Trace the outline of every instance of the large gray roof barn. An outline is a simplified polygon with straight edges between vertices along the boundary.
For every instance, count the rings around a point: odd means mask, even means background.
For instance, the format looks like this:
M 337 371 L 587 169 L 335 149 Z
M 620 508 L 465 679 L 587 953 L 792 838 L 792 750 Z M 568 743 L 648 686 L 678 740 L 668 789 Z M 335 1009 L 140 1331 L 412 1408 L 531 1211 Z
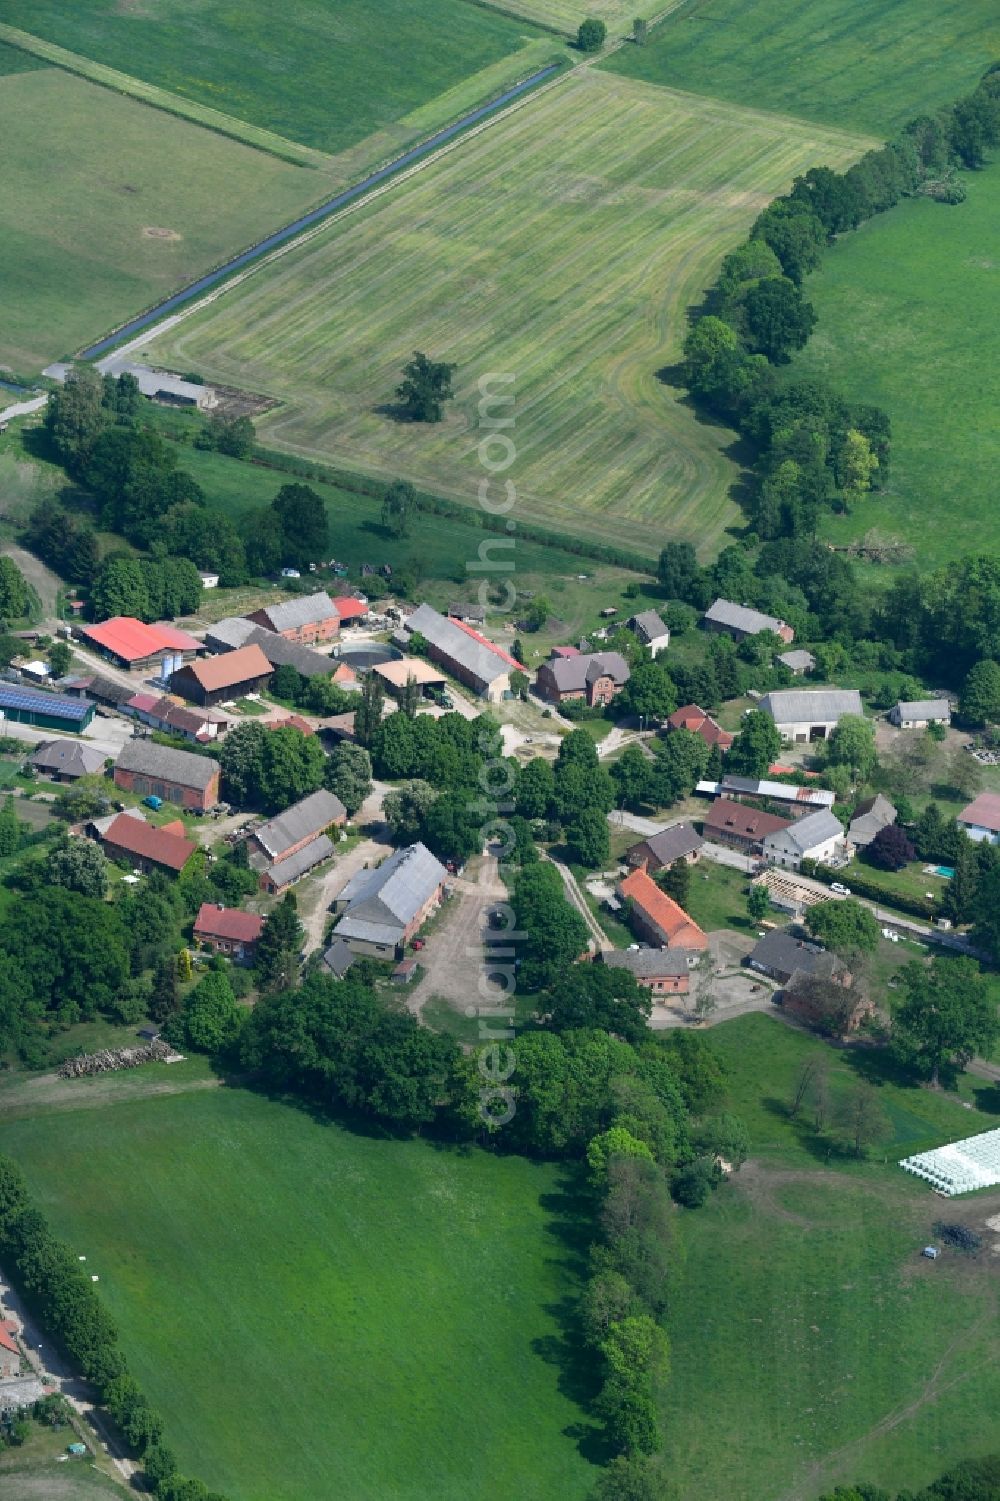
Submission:
M 273 668 L 288 664 L 306 677 L 321 675 L 330 676 L 337 670 L 337 660 L 300 643 L 288 639 L 243 617 L 227 617 L 211 627 L 204 638 L 206 646 L 214 651 L 227 652 L 252 644 L 259 646 Z
M 794 632 L 785 622 L 751 607 L 742 605 L 718 597 L 702 617 L 702 625 L 707 629 L 726 632 L 739 640 L 766 631 L 774 633 L 788 645 L 794 638 Z
M 854 689 L 817 688 L 780 690 L 766 694 L 759 702 L 760 710 L 769 714 L 778 728 L 789 737 L 793 735 L 815 738 L 815 731 L 821 729 L 827 735 L 845 715 L 863 716 L 863 709 L 860 693 Z
M 132 773 L 202 790 L 207 789 L 220 770 L 219 762 L 212 758 L 158 744 L 150 739 L 138 737 L 126 743 L 116 760 L 116 771 Z
M 319 790 L 294 804 L 283 812 L 253 831 L 252 842 L 274 861 L 281 861 L 289 852 L 305 841 L 321 834 L 331 826 L 344 821 L 346 810 L 341 800 L 329 791 Z
M 265 606 L 255 613 L 266 617 L 272 630 L 276 632 L 297 629 L 333 619 L 339 621 L 338 611 L 329 594 L 324 591 L 318 591 L 312 594 L 294 597 Z
M 407 632 L 421 634 L 429 644 L 432 657 L 477 691 L 492 698 L 500 697 L 508 685 L 509 674 L 520 666 L 507 652 L 466 629 L 455 621 L 444 616 L 424 602 L 405 620 Z
M 396 948 L 404 942 L 407 930 L 449 878 L 447 870 L 423 843 L 418 842 L 391 854 L 377 869 L 359 871 L 348 883 L 336 900 L 336 906 L 342 915 L 335 929 L 335 936 L 350 941 L 382 947 Z

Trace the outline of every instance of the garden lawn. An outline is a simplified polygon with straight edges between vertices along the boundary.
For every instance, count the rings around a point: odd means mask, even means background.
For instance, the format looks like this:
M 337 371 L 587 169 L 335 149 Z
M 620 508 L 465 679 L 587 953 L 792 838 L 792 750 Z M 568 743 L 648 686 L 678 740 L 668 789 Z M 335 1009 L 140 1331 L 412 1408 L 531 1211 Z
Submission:
M 120 4 L 113 0 L 5 0 L 3 21 L 180 96 L 323 151 L 337 151 L 396 121 L 471 75 L 517 52 L 532 26 L 462 0 L 424 0 L 420 6 L 389 0 L 375 8 L 360 0 L 285 0 L 278 26 L 269 0 L 243 0 L 237 7 L 224 0 L 203 0 L 166 6 Z
M 349 1132 L 288 1106 L 238 1090 L 216 1089 L 18 1121 L 0 1129 L 0 1148 L 18 1160 L 53 1227 L 98 1275 L 137 1380 L 164 1418 L 166 1439 L 186 1469 L 234 1501 L 307 1501 L 332 1494 L 345 1501 L 459 1501 L 488 1494 L 501 1474 L 512 1494 L 529 1501 L 583 1501 L 593 1476 L 568 1434 L 582 1413 L 560 1390 L 556 1306 L 574 1295 L 575 1283 L 557 1216 L 567 1202 L 555 1167 Z
M 4 143 L 3 195 L 0 204 L 0 264 L 3 268 L 4 315 L 0 332 L 0 362 L 29 373 L 63 357 L 287 220 L 324 193 L 319 174 L 284 162 L 56 69 L 44 68 L 0 77 L 0 134 Z
M 1000 162 L 979 173 L 961 175 L 969 196 L 963 204 L 950 208 L 924 199 L 909 200 L 841 240 L 826 253 L 821 269 L 807 281 L 807 293 L 820 319 L 809 345 L 791 365 L 792 378 L 821 375 L 849 398 L 884 407 L 892 419 L 892 469 L 888 492 L 867 498 L 846 518 L 828 515 L 823 526 L 827 538 L 840 544 L 874 527 L 900 537 L 915 549 L 917 565 L 924 569 L 971 552 L 995 552 L 1000 543 L 1000 523 L 995 502 L 996 475 L 1000 466 L 1000 431 L 995 418 L 1000 402 L 1000 365 L 989 333 L 1000 321 Z
M 645 47 L 627 46 L 610 59 L 607 67 L 624 75 L 766 109 L 886 136 L 918 114 L 930 111 L 971 90 L 988 65 L 1000 57 L 1000 14 L 991 0 L 786 0 L 687 0 L 653 31 Z
M 746 873 L 705 858 L 690 868 L 690 883 L 686 909 L 702 929 L 707 932 L 725 929 L 747 932 L 756 931 L 756 924 L 751 924 L 747 916 L 746 897 L 750 878 Z
M 737 477 L 730 430 L 702 422 L 655 373 L 677 358 L 688 326 L 687 311 L 713 279 L 719 262 L 771 197 L 811 163 L 846 164 L 864 148 L 861 138 L 790 123 L 587 70 L 559 84 L 364 210 L 358 210 L 165 333 L 151 345 L 153 358 L 279 399 L 257 425 L 267 444 L 418 484 L 475 506 L 485 470 L 479 453 L 481 380 L 498 371 L 515 377 L 506 386 L 493 374 L 493 397 L 515 396 L 512 435 L 517 458 L 503 476 L 517 486 L 519 514 L 655 554 L 669 535 L 691 537 L 709 557 L 739 514 L 729 492 Z M 440 425 L 401 422 L 392 405 L 401 370 L 415 348 L 456 364 L 456 401 Z M 495 445 L 484 453 L 493 468 L 509 457 Z M 492 416 L 510 417 L 511 408 L 493 406 Z
M 955 1099 L 886 1083 L 880 1091 L 893 1117 L 894 1139 L 865 1165 L 838 1162 L 787 1121 L 783 1110 L 804 1057 L 823 1054 L 830 1064 L 835 1095 L 855 1078 L 843 1054 L 766 1016 L 753 1015 L 712 1028 L 711 1036 L 732 1069 L 730 1106 L 748 1121 L 753 1146 L 750 1163 L 698 1213 L 681 1212 L 678 1280 L 667 1321 L 671 1342 L 671 1376 L 663 1412 L 665 1471 L 686 1501 L 716 1501 L 722 1496 L 808 1501 L 839 1483 L 864 1479 L 890 1488 L 922 1486 L 949 1464 L 989 1447 L 1000 1393 L 1000 1368 L 990 1256 L 971 1261 L 951 1252 L 933 1265 L 919 1256 L 940 1216 L 978 1224 L 1000 1207 L 1000 1194 L 946 1204 L 893 1165 L 899 1155 L 997 1125 L 997 1118 L 962 1109 Z

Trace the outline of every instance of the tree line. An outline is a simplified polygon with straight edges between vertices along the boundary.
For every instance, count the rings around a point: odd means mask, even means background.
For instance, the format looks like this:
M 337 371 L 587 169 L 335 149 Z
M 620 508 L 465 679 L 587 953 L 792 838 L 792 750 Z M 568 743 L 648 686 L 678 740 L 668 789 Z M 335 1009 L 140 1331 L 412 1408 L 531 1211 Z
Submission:
M 871 489 L 885 487 L 890 463 L 890 420 L 875 406 L 850 403 L 820 380 L 780 381 L 776 369 L 808 341 L 817 317 L 802 292 L 802 279 L 819 265 L 824 248 L 838 235 L 893 207 L 904 197 L 923 190 L 948 202 L 960 202 L 965 193 L 954 177 L 955 166 L 973 170 L 983 166 L 987 149 L 1000 141 L 1000 64 L 993 64 L 970 95 L 935 113 L 918 116 L 883 147 L 869 152 L 843 174 L 821 166 L 796 179 L 790 192 L 772 201 L 754 223 L 748 239 L 727 256 L 701 316 L 684 343 L 683 379 L 695 399 L 737 427 L 757 452 L 749 510 L 750 529 L 760 539 L 811 536 L 823 506 L 849 507 Z

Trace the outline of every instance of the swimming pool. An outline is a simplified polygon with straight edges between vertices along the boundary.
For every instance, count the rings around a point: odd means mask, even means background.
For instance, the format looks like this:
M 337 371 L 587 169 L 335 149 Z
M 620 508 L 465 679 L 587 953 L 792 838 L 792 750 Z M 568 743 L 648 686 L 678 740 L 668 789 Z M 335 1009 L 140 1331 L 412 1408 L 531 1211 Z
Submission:
M 953 878 L 955 873 L 954 868 L 939 865 L 933 868 L 933 873 L 943 878 L 949 879 Z

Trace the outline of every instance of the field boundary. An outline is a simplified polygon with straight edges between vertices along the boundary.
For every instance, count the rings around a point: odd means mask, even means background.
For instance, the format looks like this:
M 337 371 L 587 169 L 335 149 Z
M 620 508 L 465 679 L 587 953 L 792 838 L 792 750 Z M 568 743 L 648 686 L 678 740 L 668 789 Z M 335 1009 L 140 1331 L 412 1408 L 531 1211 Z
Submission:
M 73 52 L 6 23 L 0 23 L 0 41 L 96 84 L 264 152 L 296 166 L 330 170 L 334 157 L 207 106 L 202 105 Z

